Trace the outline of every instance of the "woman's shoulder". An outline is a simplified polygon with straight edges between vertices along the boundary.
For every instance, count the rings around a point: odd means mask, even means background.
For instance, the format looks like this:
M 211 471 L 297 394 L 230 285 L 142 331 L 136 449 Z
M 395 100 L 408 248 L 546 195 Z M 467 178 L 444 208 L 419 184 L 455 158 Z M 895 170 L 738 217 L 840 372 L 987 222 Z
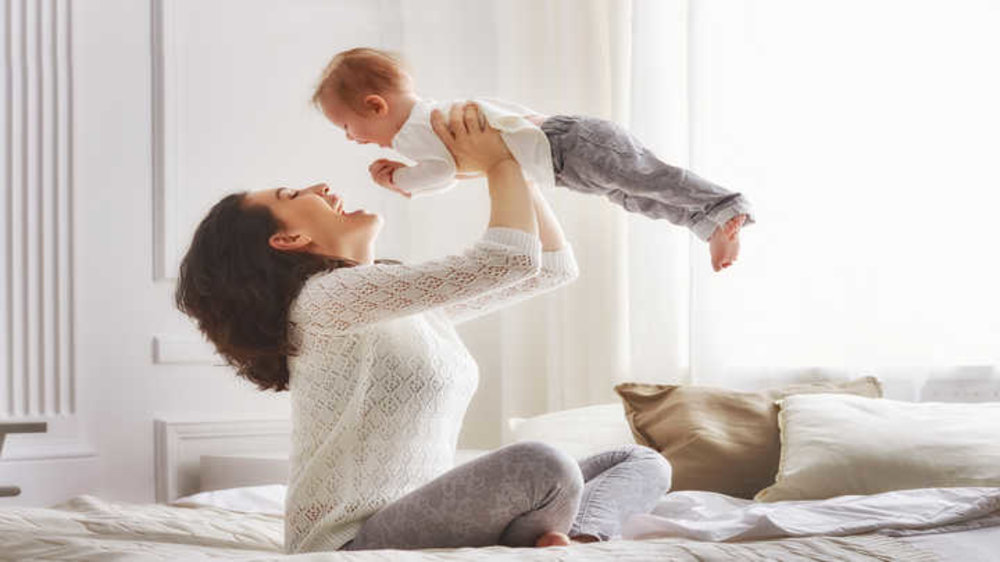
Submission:
M 379 260 L 372 264 L 344 266 L 315 273 L 306 279 L 294 303 L 318 300 L 340 300 L 352 298 L 351 294 L 359 290 L 369 294 L 381 285 L 391 284 L 394 279 L 393 270 L 398 268 L 402 263 L 394 260 Z

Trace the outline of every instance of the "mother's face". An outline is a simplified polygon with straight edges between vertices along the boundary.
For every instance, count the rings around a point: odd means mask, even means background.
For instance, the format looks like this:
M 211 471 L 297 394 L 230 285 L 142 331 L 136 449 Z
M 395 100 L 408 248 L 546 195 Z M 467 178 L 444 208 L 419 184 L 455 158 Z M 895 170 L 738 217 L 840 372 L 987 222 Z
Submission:
M 305 251 L 326 256 L 351 259 L 360 262 L 370 261 L 362 253 L 366 248 L 370 251 L 382 224 L 382 219 L 378 215 L 359 209 L 352 212 L 344 212 L 343 198 L 331 192 L 326 184 L 317 184 L 309 187 L 298 189 L 284 187 L 253 192 L 245 200 L 247 205 L 261 205 L 269 208 L 282 227 L 270 237 L 269 244 L 276 249 L 290 251 Z

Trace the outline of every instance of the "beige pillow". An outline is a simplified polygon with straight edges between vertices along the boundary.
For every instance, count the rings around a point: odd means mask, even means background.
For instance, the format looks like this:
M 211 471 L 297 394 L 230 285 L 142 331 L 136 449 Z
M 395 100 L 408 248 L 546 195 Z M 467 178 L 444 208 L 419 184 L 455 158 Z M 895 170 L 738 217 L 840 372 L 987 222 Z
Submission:
M 623 400 L 628 421 L 636 441 L 659 451 L 671 462 L 673 469 L 672 490 L 705 490 L 748 499 L 773 482 L 778 469 L 780 449 L 776 401 L 791 395 L 807 393 L 847 393 L 876 398 L 882 395 L 881 385 L 873 376 L 843 383 L 825 382 L 801 384 L 757 393 L 741 392 L 719 388 L 636 383 L 621 383 L 614 388 Z
M 843 495 L 872 494 L 894 490 L 936 487 L 1000 487 L 1000 403 L 918 403 L 868 399 L 852 396 L 822 395 L 792 396 L 782 401 L 780 415 L 782 446 L 780 467 L 776 483 L 759 493 L 756 498 L 761 501 L 820 499 Z

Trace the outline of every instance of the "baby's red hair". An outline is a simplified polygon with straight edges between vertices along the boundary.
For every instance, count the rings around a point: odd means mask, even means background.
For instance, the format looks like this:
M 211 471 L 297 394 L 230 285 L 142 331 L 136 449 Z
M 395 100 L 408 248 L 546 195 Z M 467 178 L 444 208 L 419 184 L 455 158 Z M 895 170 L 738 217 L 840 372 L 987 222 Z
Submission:
M 405 91 L 411 88 L 410 77 L 401 58 L 393 53 L 376 49 L 361 47 L 341 52 L 335 55 L 327 65 L 312 98 L 312 102 L 318 106 L 322 106 L 323 101 L 332 95 L 360 114 L 364 108 L 363 101 L 364 97 L 371 94 L 383 95 L 389 93 Z

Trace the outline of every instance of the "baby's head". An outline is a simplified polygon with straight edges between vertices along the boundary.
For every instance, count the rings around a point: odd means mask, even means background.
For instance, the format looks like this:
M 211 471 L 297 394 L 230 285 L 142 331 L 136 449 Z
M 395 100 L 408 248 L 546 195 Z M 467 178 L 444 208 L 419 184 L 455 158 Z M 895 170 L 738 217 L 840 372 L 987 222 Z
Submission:
M 399 57 L 384 51 L 368 48 L 356 48 L 336 54 L 325 69 L 312 101 L 334 125 L 345 131 L 348 139 L 363 144 L 372 142 L 384 147 L 390 146 L 393 138 L 408 116 L 410 105 L 403 102 L 413 96 L 411 79 Z

